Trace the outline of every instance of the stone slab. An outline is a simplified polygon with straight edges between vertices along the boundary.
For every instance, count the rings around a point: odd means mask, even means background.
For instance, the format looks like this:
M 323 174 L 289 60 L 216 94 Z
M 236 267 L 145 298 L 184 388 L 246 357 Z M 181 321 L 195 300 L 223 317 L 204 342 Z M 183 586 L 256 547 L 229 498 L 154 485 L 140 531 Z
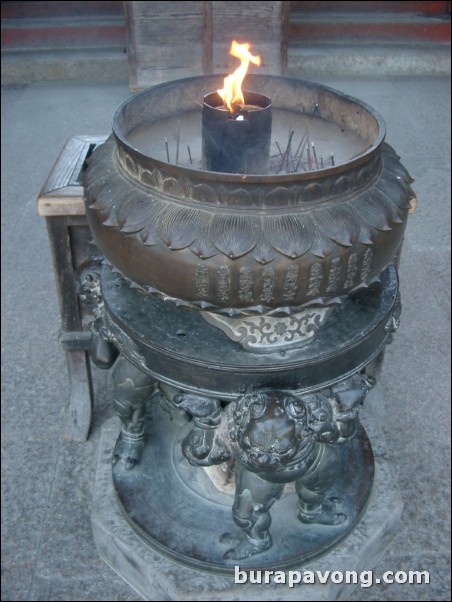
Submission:
M 346 600 L 357 585 L 353 583 L 320 583 L 317 578 L 315 584 L 300 583 L 290 587 L 288 582 L 290 573 L 286 570 L 286 584 L 274 583 L 270 578 L 270 584 L 234 583 L 234 576 L 218 576 L 183 566 L 158 553 L 139 539 L 127 522 L 117 503 L 112 479 L 111 456 L 119 431 L 118 421 L 114 418 L 106 422 L 102 431 L 92 513 L 92 525 L 95 542 L 99 553 L 106 563 L 146 600 L 164 599 L 169 600 L 254 600 L 262 598 L 269 600 Z M 356 571 L 358 578 L 362 572 L 371 570 L 387 547 L 397 529 L 402 510 L 402 503 L 399 491 L 386 457 L 386 445 L 382 434 L 373 417 L 363 416 L 363 423 L 371 441 L 375 457 L 375 475 L 374 488 L 364 517 L 352 534 L 324 557 L 293 570 L 304 571 L 340 571 L 345 575 L 346 571 Z

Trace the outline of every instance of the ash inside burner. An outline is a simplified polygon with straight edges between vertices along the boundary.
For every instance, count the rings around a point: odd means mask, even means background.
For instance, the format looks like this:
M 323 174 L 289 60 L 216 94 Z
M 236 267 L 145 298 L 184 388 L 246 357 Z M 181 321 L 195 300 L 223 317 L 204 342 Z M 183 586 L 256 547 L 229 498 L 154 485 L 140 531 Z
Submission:
M 269 167 L 266 173 L 270 175 L 300 173 L 322 169 L 343 164 L 367 149 L 370 145 L 369 140 L 331 121 L 318 117 L 274 107 Z M 161 161 L 199 170 L 203 169 L 202 156 L 201 107 L 199 110 L 186 112 L 148 124 L 142 124 L 128 135 L 128 140 L 131 145 L 144 154 Z

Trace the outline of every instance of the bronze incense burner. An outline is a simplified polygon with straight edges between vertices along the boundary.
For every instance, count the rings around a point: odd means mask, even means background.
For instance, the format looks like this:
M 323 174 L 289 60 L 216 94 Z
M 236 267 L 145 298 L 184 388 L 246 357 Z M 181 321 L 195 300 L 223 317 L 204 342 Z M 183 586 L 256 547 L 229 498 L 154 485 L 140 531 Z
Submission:
M 94 310 L 92 359 L 104 368 L 114 363 L 115 406 L 122 425 L 114 453 L 113 479 L 119 504 L 136 534 L 152 548 L 197 569 L 229 574 L 239 559 L 243 568 L 287 568 L 323 554 L 348 535 L 363 515 L 372 487 L 374 467 L 371 445 L 359 421 L 358 408 L 376 382 L 374 369 L 399 322 L 400 306 L 396 265 L 412 196 L 411 179 L 394 151 L 385 142 L 385 124 L 376 112 L 359 101 L 318 84 L 272 76 L 248 76 L 247 88 L 271 101 L 271 118 L 227 123 L 242 133 L 229 137 L 202 107 L 223 81 L 220 76 L 206 76 L 165 83 L 128 99 L 115 113 L 112 136 L 92 154 L 85 176 L 86 215 L 101 257 L 86 265 L 80 276 L 80 294 Z M 225 148 L 237 143 L 235 155 L 217 153 L 223 139 Z M 247 136 L 251 123 L 258 132 Z M 212 132 L 220 132 L 212 144 Z

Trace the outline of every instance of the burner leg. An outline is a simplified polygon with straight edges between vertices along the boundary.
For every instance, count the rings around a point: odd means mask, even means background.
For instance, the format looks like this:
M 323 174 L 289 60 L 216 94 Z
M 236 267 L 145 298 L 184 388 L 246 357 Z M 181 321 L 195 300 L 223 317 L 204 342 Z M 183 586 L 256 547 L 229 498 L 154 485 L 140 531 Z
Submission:
M 269 530 L 271 523 L 270 510 L 276 500 L 280 499 L 284 488 L 284 483 L 272 483 L 249 471 L 237 460 L 235 469 L 236 485 L 235 499 L 232 509 L 234 521 L 242 530 L 245 537 L 238 540 L 226 532 L 221 538 L 222 543 L 236 543 L 236 546 L 225 553 L 224 558 L 239 560 L 262 552 L 272 547 L 272 540 Z
M 184 455 L 192 465 L 199 466 L 209 466 L 219 464 L 227 461 L 230 457 L 230 453 L 227 447 L 219 435 L 218 428 L 220 426 L 222 414 L 222 408 L 219 400 L 191 394 L 182 393 L 174 396 L 173 403 L 176 408 L 184 410 L 193 417 L 193 428 L 185 438 L 182 443 L 182 450 Z
M 114 399 L 114 408 L 121 421 L 121 435 L 114 451 L 113 458 L 114 463 L 121 459 L 124 461 L 126 470 L 132 469 L 141 459 L 144 445 L 144 423 L 146 403 L 154 392 L 156 384 L 152 378 L 129 362 L 124 356 L 120 355 L 113 369 Z
M 339 455 L 336 447 L 328 444 L 318 444 L 318 454 L 314 463 L 308 471 L 306 475 L 296 481 L 295 485 L 298 498 L 298 517 L 301 522 L 311 524 L 339 525 L 347 518 L 346 514 L 336 512 L 337 500 L 333 498 L 325 500 L 326 495 L 334 484 L 337 477 L 338 463 L 338 459 Z

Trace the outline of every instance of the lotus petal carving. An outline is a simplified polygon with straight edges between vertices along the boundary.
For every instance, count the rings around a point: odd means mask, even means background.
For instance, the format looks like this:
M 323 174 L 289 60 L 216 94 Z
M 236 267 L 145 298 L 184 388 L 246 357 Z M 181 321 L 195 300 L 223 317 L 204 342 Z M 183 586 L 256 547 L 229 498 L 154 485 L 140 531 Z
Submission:
M 121 231 L 128 233 L 136 232 L 142 229 L 150 223 L 155 215 L 161 207 L 161 204 L 147 193 L 142 193 L 134 198 L 129 195 L 120 205 L 118 209 L 118 221 L 121 227 Z
M 255 246 L 257 242 L 259 234 L 259 219 L 248 216 L 237 214 L 218 214 L 214 216 L 210 230 L 211 239 L 215 247 L 223 254 L 232 259 L 240 257 L 251 251 Z
M 161 240 L 159 234 L 159 229 L 160 213 L 156 212 L 149 220 L 147 226 L 140 231 L 141 238 L 145 246 L 155 246 L 161 244 Z M 161 207 L 159 211 L 162 211 Z
M 264 228 L 263 223 L 265 218 L 261 218 L 261 224 L 260 228 L 261 234 L 255 247 L 253 248 L 252 253 L 253 258 L 261 265 L 266 265 L 270 263 L 274 260 L 277 255 L 276 251 L 267 241 L 263 234 Z
M 250 192 L 242 188 L 237 188 L 232 190 L 228 191 L 228 205 L 239 207 L 242 207 L 247 204 L 251 203 L 251 197 Z
M 358 219 L 353 211 L 346 205 L 341 206 L 334 206 L 327 209 L 320 209 L 315 212 L 313 218 L 316 224 L 320 229 L 323 234 L 341 246 L 348 247 L 352 246 L 359 236 L 360 226 Z
M 264 234 L 272 247 L 284 255 L 292 259 L 300 257 L 306 253 L 311 247 L 313 240 L 313 228 L 312 223 L 309 217 L 301 214 L 290 214 L 292 215 L 273 216 L 269 217 L 264 220 Z
M 172 177 L 167 177 L 169 178 L 164 179 L 162 186 L 162 190 L 166 193 L 171 195 L 177 198 L 183 197 L 185 196 L 185 192 L 182 185 L 177 179 Z
M 158 177 L 160 174 L 154 170 L 143 170 L 141 174 L 141 182 L 147 186 L 154 188 L 160 188 L 161 184 Z
M 327 257 L 337 249 L 337 244 L 333 240 L 326 236 L 315 227 L 313 227 L 313 241 L 310 250 L 311 253 L 317 257 L 322 258 Z
M 200 236 L 190 245 L 190 249 L 199 259 L 207 259 L 217 255 L 218 252 L 208 237 Z
M 269 192 L 265 197 L 265 202 L 266 206 L 271 207 L 282 207 L 287 206 L 287 203 L 291 196 L 291 192 L 286 187 L 278 186 Z
M 388 218 L 390 215 L 385 205 L 377 195 L 363 195 L 361 202 L 360 220 L 366 225 L 382 231 L 389 231 L 391 228 L 388 222 Z
M 167 247 L 173 250 L 178 250 L 188 247 L 200 235 L 203 225 L 202 221 L 206 221 L 206 215 L 199 211 L 193 211 L 191 208 L 170 204 L 162 214 L 159 226 L 159 231 L 160 237 Z
M 302 195 L 303 201 L 315 201 L 321 199 L 323 195 L 323 186 L 318 183 L 312 182 L 307 185 Z
M 193 198 L 200 201 L 214 204 L 218 202 L 218 198 L 217 194 L 214 189 L 210 186 L 206 184 L 198 184 L 193 187 Z

